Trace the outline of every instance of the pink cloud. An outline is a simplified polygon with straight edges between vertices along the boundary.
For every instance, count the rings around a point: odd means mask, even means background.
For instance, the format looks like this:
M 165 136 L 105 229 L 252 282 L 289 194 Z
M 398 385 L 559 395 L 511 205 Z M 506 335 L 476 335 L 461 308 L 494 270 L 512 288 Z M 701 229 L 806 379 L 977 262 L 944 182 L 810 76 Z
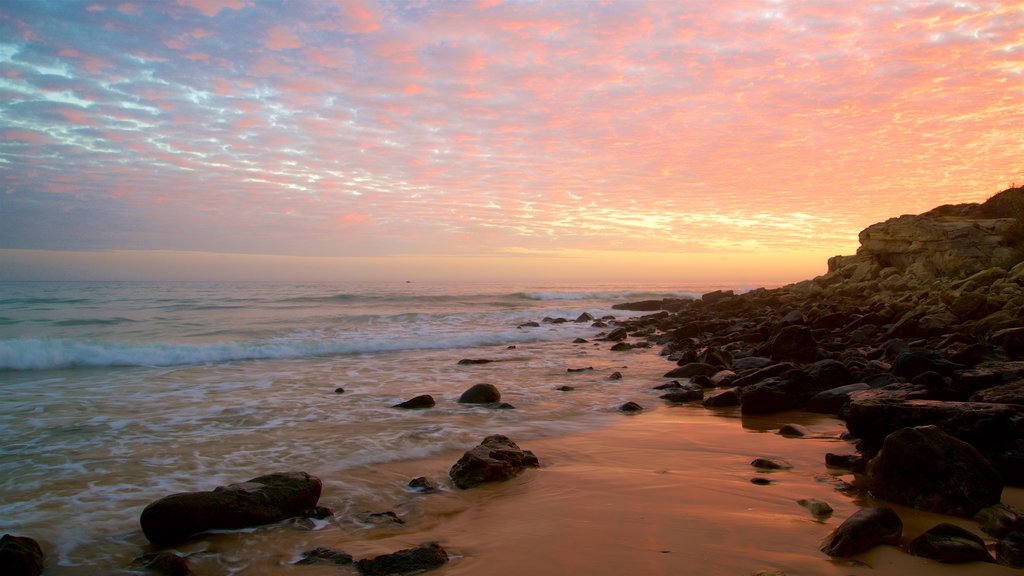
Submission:
M 190 7 L 199 11 L 207 17 L 215 17 L 222 11 L 227 9 L 234 10 L 240 10 L 252 5 L 251 0 L 176 0 L 179 5 Z
M 344 19 L 343 30 L 349 34 L 366 34 L 374 32 L 381 28 L 380 21 L 383 15 L 383 10 L 376 2 L 365 0 L 337 0 L 337 6 Z
M 292 49 L 296 49 L 302 47 L 302 43 L 294 32 L 285 27 L 279 25 L 271 28 L 267 33 L 264 39 L 264 44 L 267 49 L 274 51 Z

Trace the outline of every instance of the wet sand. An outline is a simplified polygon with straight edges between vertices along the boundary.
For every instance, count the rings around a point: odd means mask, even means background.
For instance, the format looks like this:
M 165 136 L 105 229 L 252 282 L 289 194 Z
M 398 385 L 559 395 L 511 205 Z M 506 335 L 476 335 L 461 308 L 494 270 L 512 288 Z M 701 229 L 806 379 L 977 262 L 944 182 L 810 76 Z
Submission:
M 357 497 L 332 489 L 332 479 L 326 478 L 322 503 L 335 508 L 337 522 L 312 531 L 297 525 L 261 529 L 251 533 L 214 535 L 181 550 L 199 553 L 191 559 L 198 574 L 340 574 L 336 566 L 293 566 L 301 551 L 321 546 L 344 551 L 359 559 L 437 541 L 449 552 L 453 561 L 430 574 L 516 576 L 524 574 L 751 574 L 761 571 L 782 571 L 790 576 L 802 574 L 941 574 L 975 575 L 1020 573 L 1008 568 L 987 564 L 945 565 L 908 555 L 894 547 L 879 547 L 853 560 L 833 560 L 817 550 L 821 541 L 860 506 L 888 504 L 856 499 L 835 489 L 853 475 L 824 466 L 825 452 L 850 453 L 853 447 L 838 438 L 845 426 L 836 419 L 794 412 L 756 418 L 741 418 L 736 410 L 710 411 L 694 406 L 660 406 L 635 416 L 625 416 L 608 428 L 573 436 L 518 442 L 538 456 L 542 466 L 507 482 L 461 491 L 444 484 L 447 471 L 461 453 L 351 470 L 343 484 L 373 486 Z M 981 534 L 974 522 L 894 506 L 905 523 L 904 543 L 939 522 L 953 522 Z M 362 512 L 395 511 L 406 523 L 377 525 L 351 519 Z M 830 518 L 816 519 L 796 501 L 805 498 L 824 500 L 836 510 Z M 423 475 L 442 485 L 441 492 L 419 495 L 404 488 L 409 479 Z M 749 464 L 756 457 L 783 458 L 794 466 L 789 470 L 762 471 Z M 787 421 L 802 424 L 812 432 L 809 438 L 784 438 L 774 431 Z M 1024 500 L 1021 489 L 1006 489 L 1003 501 L 1019 507 Z M 767 486 L 750 483 L 756 475 L 771 480 Z

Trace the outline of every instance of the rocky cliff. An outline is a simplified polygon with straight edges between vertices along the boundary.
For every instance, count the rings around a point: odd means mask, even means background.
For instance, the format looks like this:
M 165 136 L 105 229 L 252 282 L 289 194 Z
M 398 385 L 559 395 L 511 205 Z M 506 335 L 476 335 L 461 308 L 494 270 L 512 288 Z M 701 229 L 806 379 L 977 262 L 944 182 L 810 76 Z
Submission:
M 828 260 L 828 274 L 815 280 L 826 285 L 839 281 L 861 282 L 883 280 L 897 276 L 902 280 L 919 283 L 941 278 L 963 278 L 993 267 L 1010 268 L 1022 259 L 1021 241 L 1024 213 L 1024 187 L 1016 187 L 1000 193 L 981 204 L 945 205 L 919 215 L 905 215 L 872 225 L 859 234 L 860 247 L 855 256 L 837 256 Z

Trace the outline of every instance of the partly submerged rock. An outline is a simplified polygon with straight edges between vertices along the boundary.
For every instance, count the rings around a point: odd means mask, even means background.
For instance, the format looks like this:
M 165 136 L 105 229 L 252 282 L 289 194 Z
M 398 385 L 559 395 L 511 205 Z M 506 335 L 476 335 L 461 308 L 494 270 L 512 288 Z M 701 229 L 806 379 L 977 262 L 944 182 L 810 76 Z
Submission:
M 882 507 L 878 508 L 865 508 L 858 511 L 848 518 L 830 534 L 821 547 L 821 551 L 833 557 L 851 557 L 862 553 L 877 545 L 883 544 L 898 545 L 902 532 L 903 526 L 901 520 L 895 511 L 890 508 Z
M 404 574 L 429 570 L 439 567 L 448 562 L 449 558 L 447 553 L 438 543 L 431 543 L 416 548 L 406 549 L 391 553 L 357 561 L 355 565 L 360 574 L 367 576 L 384 576 L 396 574 Z
M 501 394 L 494 385 L 486 383 L 480 383 L 472 386 L 463 393 L 458 400 L 459 403 L 476 404 L 483 404 L 500 402 Z
M 0 539 L 0 573 L 11 576 L 37 576 L 42 573 L 44 566 L 44 554 L 39 544 L 33 538 L 4 534 Z
M 420 395 L 408 400 L 392 406 L 393 408 L 408 409 L 427 409 L 435 406 L 435 399 L 430 395 Z
M 527 468 L 539 466 L 539 461 L 533 453 L 527 450 L 523 450 L 510 439 L 502 435 L 492 435 L 487 437 L 476 447 L 466 452 L 450 470 L 449 476 L 458 488 L 467 489 L 483 483 L 507 480 L 517 475 Z
M 148 505 L 141 513 L 140 524 L 145 535 L 153 544 L 164 545 L 175 544 L 199 533 L 214 529 L 239 529 L 277 522 L 288 518 L 302 515 L 315 508 L 321 492 L 322 484 L 320 480 L 304 472 L 291 472 L 261 476 L 242 483 L 219 487 L 212 491 L 181 493 L 162 498 Z
M 353 563 L 353 557 L 345 552 L 338 551 L 323 547 L 316 548 L 302 553 L 302 558 L 295 563 L 298 565 L 309 565 L 322 564 L 338 566 L 349 565 Z

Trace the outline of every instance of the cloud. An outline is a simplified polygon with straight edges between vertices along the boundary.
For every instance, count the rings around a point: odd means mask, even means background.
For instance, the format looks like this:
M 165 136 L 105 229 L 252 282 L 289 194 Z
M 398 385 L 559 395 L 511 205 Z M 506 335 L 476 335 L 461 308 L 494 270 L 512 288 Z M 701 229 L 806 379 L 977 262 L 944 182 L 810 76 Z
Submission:
M 1021 178 L 1021 80 L 1024 73 L 1024 11 L 1012 5 L 962 3 L 700 2 L 257 3 L 180 1 L 175 5 L 70 2 L 57 14 L 25 1 L 0 7 L 0 155 L 6 215 L 34 226 L 0 235 L 0 248 L 138 248 L 330 255 L 506 253 L 509 249 L 630 250 L 706 253 L 744 250 L 850 252 L 859 229 L 881 219 L 950 202 L 979 200 Z

